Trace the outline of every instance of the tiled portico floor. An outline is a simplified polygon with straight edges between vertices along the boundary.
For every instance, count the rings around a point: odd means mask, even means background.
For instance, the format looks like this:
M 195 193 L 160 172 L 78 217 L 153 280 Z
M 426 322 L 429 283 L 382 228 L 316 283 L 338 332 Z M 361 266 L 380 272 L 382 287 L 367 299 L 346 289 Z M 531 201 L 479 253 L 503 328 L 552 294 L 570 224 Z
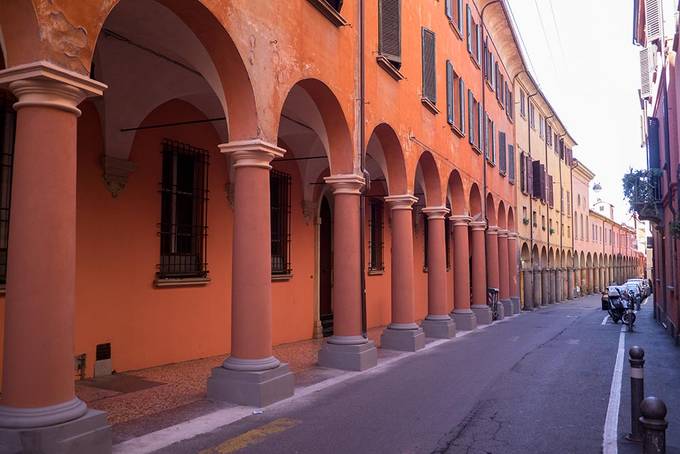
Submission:
M 107 411 L 109 422 L 113 425 L 123 425 L 138 419 L 169 412 L 174 409 L 209 407 L 215 405 L 205 400 L 207 379 L 212 368 L 219 366 L 227 356 L 217 356 L 122 373 L 108 377 L 76 382 L 76 394 L 92 408 Z M 324 339 L 313 339 L 274 347 L 275 356 L 288 364 L 296 376 L 296 386 L 303 386 L 315 383 L 339 374 L 341 372 L 316 367 L 317 353 Z M 385 327 L 371 328 L 368 333 L 369 338 L 379 345 L 380 335 Z M 379 355 L 383 356 L 390 353 L 379 351 Z

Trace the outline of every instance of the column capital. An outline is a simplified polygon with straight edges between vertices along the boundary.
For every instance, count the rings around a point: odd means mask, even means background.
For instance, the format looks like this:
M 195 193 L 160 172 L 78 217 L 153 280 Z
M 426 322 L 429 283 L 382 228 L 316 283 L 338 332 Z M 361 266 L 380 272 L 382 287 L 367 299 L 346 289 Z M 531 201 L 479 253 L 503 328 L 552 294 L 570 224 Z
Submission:
M 412 205 L 418 201 L 418 198 L 412 195 L 408 194 L 404 194 L 402 195 L 393 195 L 385 197 L 385 201 L 391 205 L 391 210 L 412 210 Z
M 495 235 L 499 234 L 500 230 L 498 227 L 499 226 L 488 226 L 487 230 L 487 234 L 491 235 Z
M 92 96 L 101 96 L 107 85 L 77 73 L 65 69 L 46 61 L 37 61 L 26 64 L 16 66 L 0 71 L 0 86 L 7 85 L 18 99 L 14 106 L 16 110 L 26 107 L 48 107 L 65 111 L 79 116 L 82 112 L 76 107 L 86 98 Z
M 486 229 L 486 221 L 482 220 L 478 221 L 471 221 L 469 224 L 473 231 L 478 231 L 482 230 L 482 231 Z
M 271 169 L 270 162 L 274 159 L 284 155 L 285 150 L 260 139 L 251 139 L 245 140 L 233 141 L 218 145 L 221 153 L 229 155 L 235 168 L 242 167 L 255 167 Z
M 365 182 L 364 178 L 360 175 L 354 174 L 336 174 L 324 178 L 324 181 L 332 187 L 334 194 L 345 194 L 360 195 Z
M 510 240 L 518 239 L 519 236 L 517 232 L 507 231 L 507 235 Z
M 452 215 L 448 217 L 454 224 L 454 226 L 468 226 L 472 221 L 472 217 L 465 215 Z
M 445 219 L 447 215 L 450 211 L 447 207 L 443 206 L 434 206 L 432 207 L 426 207 L 422 209 L 423 213 L 427 214 L 428 219 Z
M 500 227 L 497 231 L 497 235 L 500 237 L 507 238 L 508 236 L 508 231 L 504 229 L 500 229 Z

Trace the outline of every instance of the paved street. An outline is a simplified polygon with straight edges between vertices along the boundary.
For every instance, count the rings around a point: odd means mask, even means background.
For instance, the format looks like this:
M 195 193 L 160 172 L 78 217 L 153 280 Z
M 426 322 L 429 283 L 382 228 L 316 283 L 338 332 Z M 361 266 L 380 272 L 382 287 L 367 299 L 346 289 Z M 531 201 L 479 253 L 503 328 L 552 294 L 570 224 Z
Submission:
M 196 452 L 217 453 L 235 452 L 254 453 L 286 452 L 307 453 L 331 452 L 344 453 L 368 452 L 403 453 L 578 453 L 601 452 L 604 427 L 617 352 L 621 325 L 603 324 L 604 313 L 600 310 L 599 296 L 592 296 L 519 316 L 396 362 L 377 372 L 369 372 L 319 392 L 251 416 L 212 432 L 173 445 L 161 452 L 174 453 Z M 680 355 L 652 319 L 651 305 L 644 305 L 636 333 L 625 334 L 626 349 L 636 342 L 647 349 L 647 394 L 667 389 L 680 369 Z M 627 356 L 624 363 L 618 433 L 620 452 L 639 452 L 639 448 L 621 440 L 629 428 L 629 386 Z M 678 406 L 677 396 L 659 394 L 670 408 L 669 453 L 680 445 L 680 436 L 672 433 Z M 652 376 L 661 366 L 667 369 L 663 384 Z

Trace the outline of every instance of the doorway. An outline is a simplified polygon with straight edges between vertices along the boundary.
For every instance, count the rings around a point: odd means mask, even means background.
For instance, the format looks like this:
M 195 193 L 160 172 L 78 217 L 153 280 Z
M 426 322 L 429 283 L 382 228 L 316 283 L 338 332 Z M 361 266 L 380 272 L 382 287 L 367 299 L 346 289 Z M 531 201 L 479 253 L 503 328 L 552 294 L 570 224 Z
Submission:
M 333 315 L 332 292 L 333 279 L 332 272 L 333 254 L 332 247 L 333 243 L 332 238 L 332 214 L 330 204 L 328 198 L 324 195 L 321 200 L 320 213 L 319 257 L 319 313 L 323 336 L 328 337 L 333 335 Z

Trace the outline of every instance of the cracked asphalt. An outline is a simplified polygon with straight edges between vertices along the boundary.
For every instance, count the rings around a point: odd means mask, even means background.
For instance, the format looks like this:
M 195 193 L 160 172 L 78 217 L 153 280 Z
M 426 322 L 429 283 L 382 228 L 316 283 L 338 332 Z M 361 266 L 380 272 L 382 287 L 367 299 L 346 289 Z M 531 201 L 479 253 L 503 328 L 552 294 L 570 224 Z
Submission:
M 621 325 L 601 324 L 605 314 L 600 309 L 599 296 L 590 296 L 567 303 L 553 305 L 511 319 L 401 360 L 377 372 L 368 372 L 276 409 L 265 412 L 171 446 L 160 452 L 317 453 L 601 453 L 603 429 Z M 627 428 L 627 400 L 622 398 L 619 433 L 620 439 Z M 627 364 L 623 379 L 623 393 L 628 392 Z M 666 357 L 678 361 L 678 355 L 667 350 Z M 650 332 L 656 329 L 653 323 L 648 322 Z M 640 333 L 635 341 L 643 340 Z

